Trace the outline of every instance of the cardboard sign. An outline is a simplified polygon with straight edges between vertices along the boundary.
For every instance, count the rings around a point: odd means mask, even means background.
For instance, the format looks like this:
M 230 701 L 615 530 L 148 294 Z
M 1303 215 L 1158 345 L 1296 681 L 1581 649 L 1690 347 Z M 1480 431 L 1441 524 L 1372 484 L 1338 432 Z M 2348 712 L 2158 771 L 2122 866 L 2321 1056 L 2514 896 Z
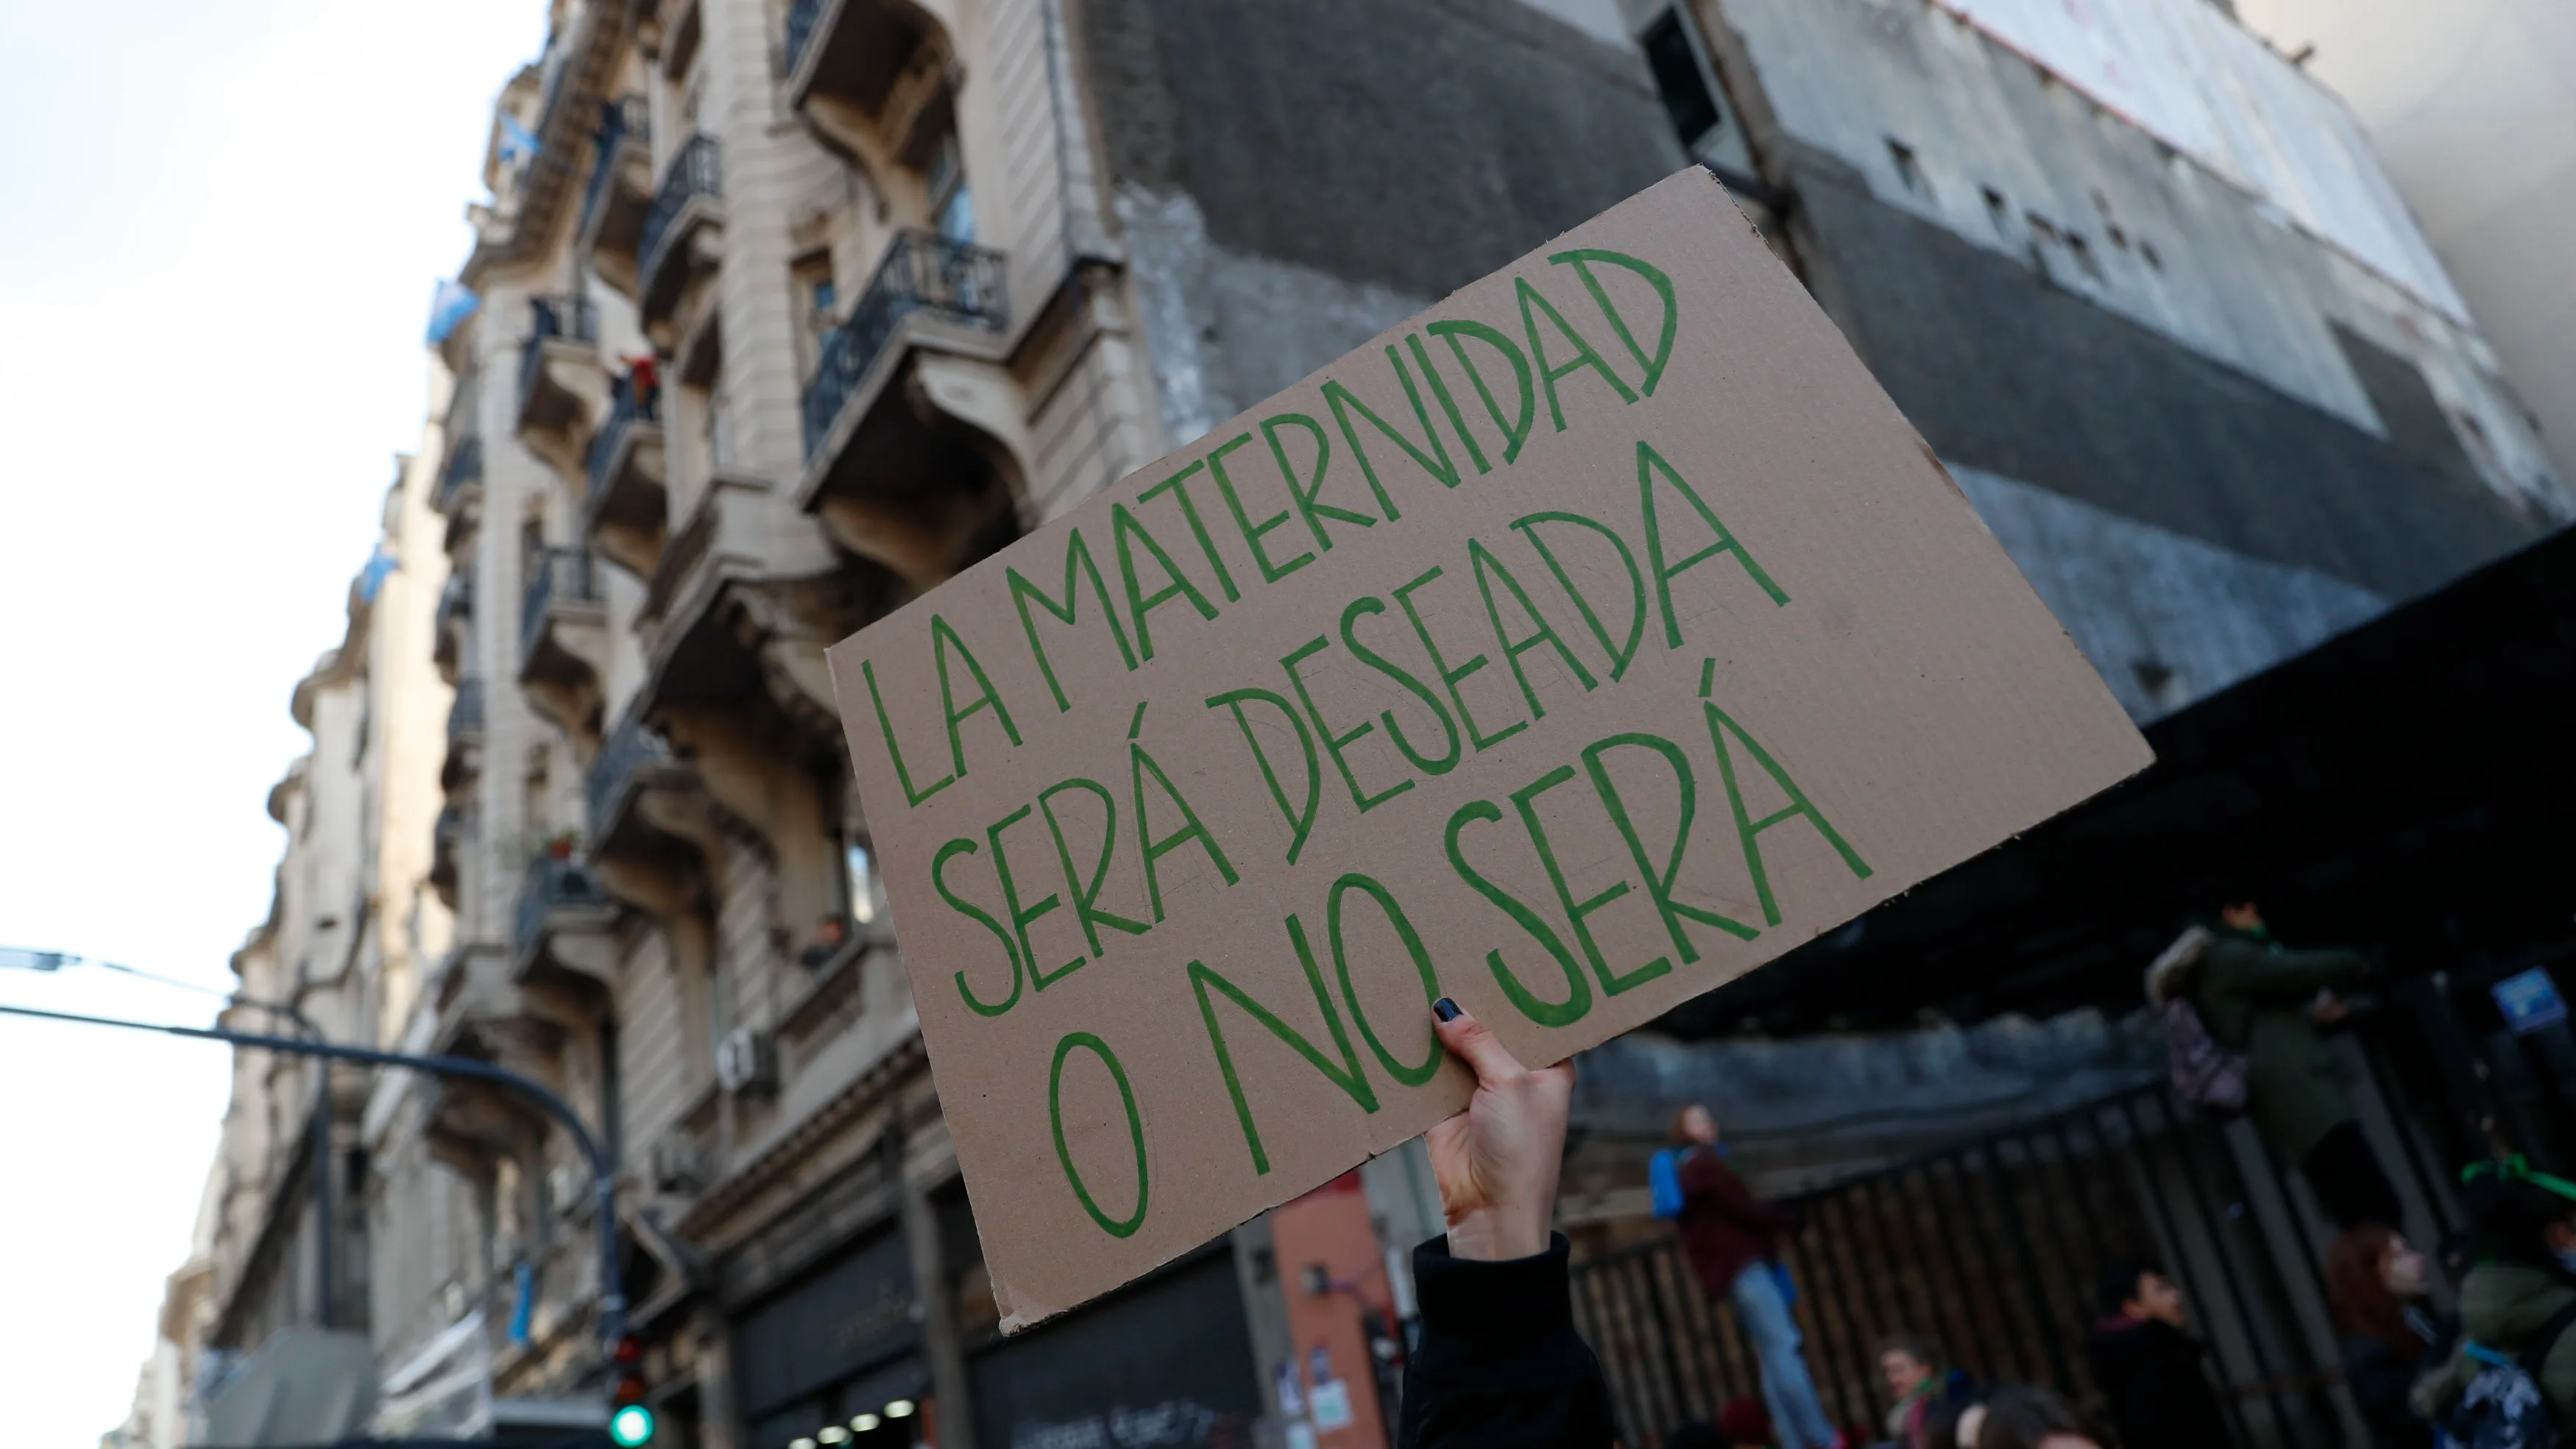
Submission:
M 830 651 L 837 692 L 933 1067 L 1007 1330 L 1065 1311 L 1417 1134 L 1463 1106 L 1473 1082 L 1433 1037 L 1429 1002 L 1454 995 L 1531 1065 L 1553 1062 L 1657 1016 L 2144 767 L 2151 755 L 2120 708 L 1848 346 L 1705 172 L 1670 177 L 1136 474 Z

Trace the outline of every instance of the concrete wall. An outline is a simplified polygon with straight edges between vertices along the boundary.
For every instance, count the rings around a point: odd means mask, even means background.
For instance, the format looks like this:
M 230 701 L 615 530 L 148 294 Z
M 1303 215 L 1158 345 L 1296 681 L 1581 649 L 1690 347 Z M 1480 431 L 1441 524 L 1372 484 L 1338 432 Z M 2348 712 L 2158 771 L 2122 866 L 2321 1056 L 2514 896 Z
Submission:
M 2576 477 L 2576 284 L 2566 263 L 2576 227 L 2576 16 L 2562 0 L 2501 0 L 2472 14 L 2397 0 L 2237 0 L 2243 21 L 2288 54 L 2314 48 L 2305 70 L 2349 103 L 2491 342 L 2514 389 L 2531 409 L 2561 476 Z
M 1606 5 L 1495 0 L 1095 0 L 1080 7 L 1081 40 L 1117 217 L 1131 250 L 1139 310 L 1169 441 L 1182 442 L 1324 364 L 1394 321 L 1660 178 L 1683 162 L 1640 61 Z

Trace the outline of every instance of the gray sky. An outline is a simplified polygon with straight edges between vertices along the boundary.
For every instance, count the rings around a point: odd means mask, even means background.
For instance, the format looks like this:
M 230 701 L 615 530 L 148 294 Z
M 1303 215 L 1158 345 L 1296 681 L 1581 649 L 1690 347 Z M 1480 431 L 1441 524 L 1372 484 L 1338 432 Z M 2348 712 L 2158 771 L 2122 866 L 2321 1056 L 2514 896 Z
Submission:
M 282 835 L 262 809 L 266 790 L 309 742 L 286 713 L 291 686 L 341 634 L 345 584 L 369 552 L 395 451 L 417 445 L 426 377 L 421 332 L 433 281 L 461 262 L 491 97 L 544 38 L 541 0 L 444 0 L 433 6 L 321 0 L 141 0 L 115 5 L 29 3 L 0 3 L 0 737 L 0 943 L 69 949 L 216 986 L 228 983 L 227 957 L 265 913 Z M 124 1416 L 168 1274 L 182 1263 L 227 1091 L 226 1052 L 211 1045 L 0 1018 L 0 1394 L 11 1449 L 87 1449 Z M 202 1022 L 212 1002 L 112 977 L 79 981 L 0 971 L 0 1001 Z

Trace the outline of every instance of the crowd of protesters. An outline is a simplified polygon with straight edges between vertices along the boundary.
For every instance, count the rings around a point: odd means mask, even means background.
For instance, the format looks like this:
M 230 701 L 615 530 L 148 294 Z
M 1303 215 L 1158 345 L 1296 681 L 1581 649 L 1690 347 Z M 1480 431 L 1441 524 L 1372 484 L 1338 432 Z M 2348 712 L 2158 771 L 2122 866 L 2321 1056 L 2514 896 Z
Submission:
M 2338 1228 L 2321 1268 L 2351 1402 L 2375 1449 L 2467 1449 L 2560 1443 L 2576 1426 L 2576 1182 L 2532 1170 L 2519 1158 L 2471 1167 L 2463 1182 L 2473 1229 L 2432 1258 L 2402 1236 L 2400 1199 L 2363 1133 L 2355 1101 L 2325 1037 L 2371 969 L 2355 952 L 2283 950 L 2250 903 L 2188 930 L 2150 966 L 2145 994 L 2168 1028 L 2177 1094 L 2215 1113 L 2242 1112 L 2269 1153 L 2306 1180 L 2319 1212 Z M 1713 1111 L 1699 1103 L 1681 1109 L 1655 1171 L 1656 1213 L 1669 1217 L 1700 1290 L 1730 1310 L 1757 1361 L 1760 1396 L 1729 1402 L 1714 1423 L 1684 1425 L 1665 1441 L 1673 1449 L 2220 1449 L 2240 1442 L 2208 1344 L 2191 1330 L 2191 1305 L 2155 1260 L 2127 1256 L 2103 1265 L 2086 1356 L 2093 1393 L 2080 1405 L 2042 1387 L 1976 1384 L 1922 1334 L 1892 1331 L 1876 1350 L 1887 1403 L 1883 1420 L 1865 1430 L 1833 1424 L 1808 1367 L 1781 1248 L 1801 1228 L 1795 1209 L 1759 1198 L 1735 1168 Z M 1401 1439 L 1407 1447 L 1610 1446 L 1619 1442 L 1599 1365 L 1573 1326 L 1566 1239 L 1550 1227 L 1573 1067 L 1524 1070 L 1492 1034 L 1444 999 L 1434 1006 L 1441 1040 L 1478 1073 L 1471 1106 L 1427 1136 L 1451 1231 L 1416 1251 L 1424 1339 L 1408 1368 Z

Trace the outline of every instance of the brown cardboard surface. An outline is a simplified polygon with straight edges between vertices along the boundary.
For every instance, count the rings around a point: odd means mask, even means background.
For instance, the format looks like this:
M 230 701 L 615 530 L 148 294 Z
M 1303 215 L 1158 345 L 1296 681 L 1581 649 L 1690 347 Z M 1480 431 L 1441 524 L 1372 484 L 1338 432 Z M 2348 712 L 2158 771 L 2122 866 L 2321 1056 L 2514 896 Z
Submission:
M 1463 1105 L 1472 1081 L 1432 1037 L 1428 1000 L 1454 995 L 1532 1065 L 1560 1060 L 1724 982 L 2144 767 L 2146 743 L 1850 348 L 1704 172 L 1674 175 L 1154 464 L 830 651 L 835 683 L 930 1055 L 1007 1330 L 1065 1311 L 1416 1134 Z

